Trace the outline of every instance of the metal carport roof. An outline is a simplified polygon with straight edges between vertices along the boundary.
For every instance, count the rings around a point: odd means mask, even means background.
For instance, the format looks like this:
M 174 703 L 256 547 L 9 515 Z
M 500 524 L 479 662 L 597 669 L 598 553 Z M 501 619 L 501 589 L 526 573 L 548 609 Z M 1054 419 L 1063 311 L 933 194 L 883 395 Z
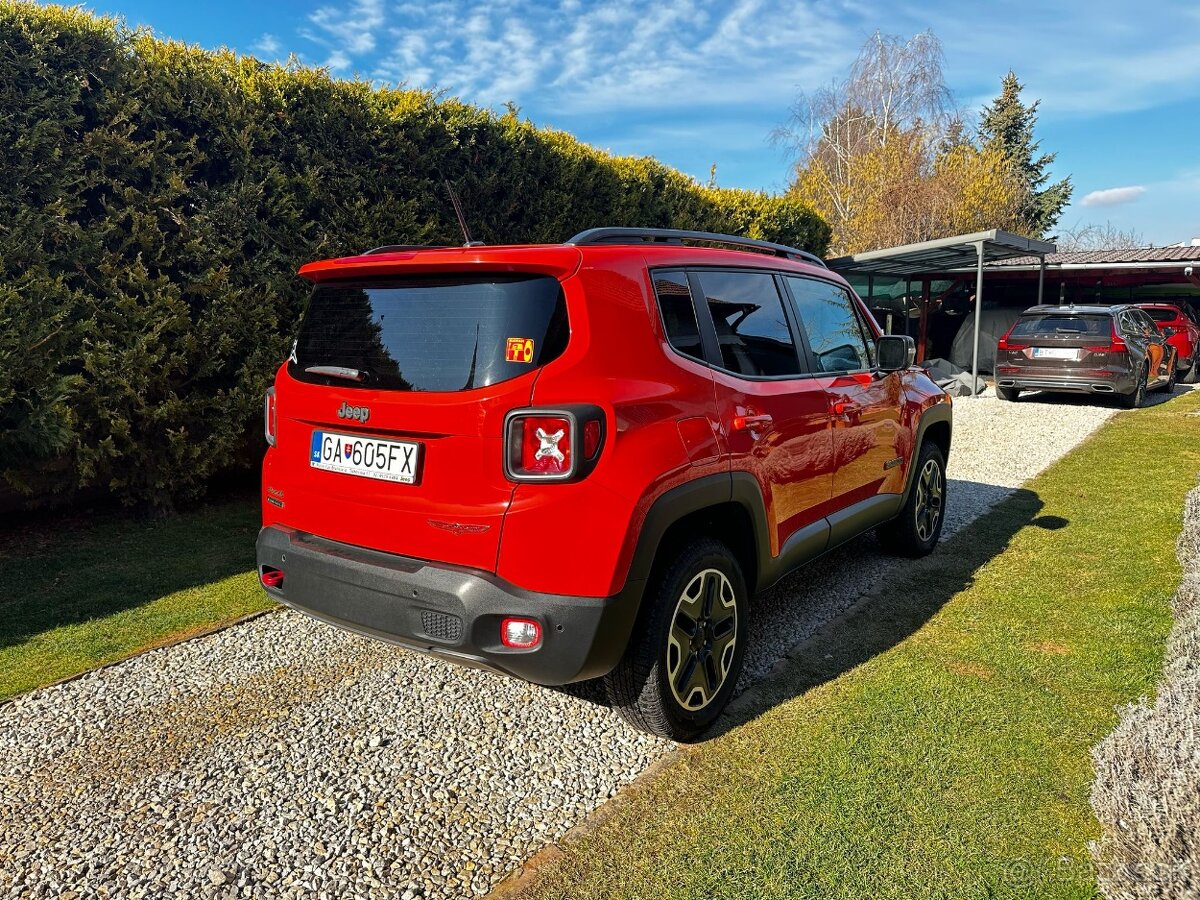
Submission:
M 853 274 L 898 276 L 927 275 L 972 267 L 976 269 L 976 306 L 974 320 L 974 338 L 972 358 L 972 392 L 978 383 L 978 356 L 983 293 L 983 268 L 986 263 L 1012 258 L 1034 256 L 1040 259 L 1041 272 L 1038 289 L 1038 303 L 1042 301 L 1045 261 L 1045 254 L 1057 252 L 1056 244 L 1018 235 L 999 229 L 950 237 L 836 258 L 827 261 L 827 267 L 845 276 Z
M 1056 252 L 1057 248 L 1055 244 L 1022 236 L 998 229 L 950 237 L 835 258 L 827 261 L 827 266 L 843 275 L 856 274 L 903 276 L 944 272 L 957 269 L 974 268 L 980 259 L 978 245 L 982 244 L 983 262 L 987 263 L 1011 258 L 1037 256 Z

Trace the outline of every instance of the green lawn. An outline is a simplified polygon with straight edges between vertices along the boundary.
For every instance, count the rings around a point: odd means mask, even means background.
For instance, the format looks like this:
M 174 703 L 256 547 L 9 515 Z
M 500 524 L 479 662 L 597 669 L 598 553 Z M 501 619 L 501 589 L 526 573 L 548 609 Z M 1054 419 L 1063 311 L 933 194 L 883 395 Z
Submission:
M 1184 497 L 1200 469 L 1200 396 L 1190 395 L 1154 408 L 1122 414 L 1078 449 L 925 560 L 897 566 L 895 579 L 846 619 L 821 632 L 770 686 L 742 699 L 726 734 L 684 751 L 656 776 L 630 788 L 599 823 L 540 866 L 529 893 L 543 898 L 802 898 L 1093 897 L 1096 889 L 1085 843 L 1099 832 L 1087 802 L 1092 774 L 1089 749 L 1116 724 L 1114 706 L 1153 692 L 1171 619 L 1169 601 L 1180 578 L 1174 551 Z
M 260 521 L 256 500 L 243 498 L 210 504 L 160 521 L 131 521 L 127 514 L 108 513 L 86 523 L 40 524 L 33 531 L 12 528 L 0 537 L 0 699 L 1 699 L 272 606 L 254 578 L 254 542 Z

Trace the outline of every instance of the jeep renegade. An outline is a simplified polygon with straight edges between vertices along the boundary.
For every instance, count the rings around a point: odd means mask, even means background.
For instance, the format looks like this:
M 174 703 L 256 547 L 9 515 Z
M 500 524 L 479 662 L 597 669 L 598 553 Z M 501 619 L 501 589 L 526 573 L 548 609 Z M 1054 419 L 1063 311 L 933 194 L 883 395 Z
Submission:
M 266 591 L 284 604 L 330 623 L 452 661 L 552 686 L 601 677 L 609 700 L 632 724 L 676 741 L 695 739 L 715 720 L 735 689 L 749 635 L 750 600 L 795 568 L 870 529 L 894 552 L 917 557 L 934 549 L 944 522 L 951 415 L 950 398 L 913 364 L 912 339 L 884 335 L 848 284 L 805 251 L 726 235 L 658 229 L 599 228 L 559 245 L 428 248 L 395 247 L 308 264 L 299 273 L 315 285 L 292 350 L 266 397 L 262 528 L 257 543 L 258 572 Z

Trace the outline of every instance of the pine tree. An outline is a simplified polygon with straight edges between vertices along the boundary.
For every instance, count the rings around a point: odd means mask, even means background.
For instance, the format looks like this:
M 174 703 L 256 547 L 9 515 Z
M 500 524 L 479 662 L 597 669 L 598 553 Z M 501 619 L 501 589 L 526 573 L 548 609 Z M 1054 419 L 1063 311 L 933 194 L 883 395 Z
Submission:
M 1022 175 L 1028 189 L 1028 196 L 1022 216 L 1032 236 L 1042 236 L 1056 224 L 1074 191 L 1070 177 L 1046 186 L 1049 179 L 1048 167 L 1055 161 L 1056 153 L 1037 154 L 1041 143 L 1033 138 L 1040 99 L 1026 106 L 1019 97 L 1024 87 L 1011 69 L 1002 80 L 1002 91 L 993 103 L 983 108 L 980 125 L 980 137 L 985 144 L 1000 148 Z

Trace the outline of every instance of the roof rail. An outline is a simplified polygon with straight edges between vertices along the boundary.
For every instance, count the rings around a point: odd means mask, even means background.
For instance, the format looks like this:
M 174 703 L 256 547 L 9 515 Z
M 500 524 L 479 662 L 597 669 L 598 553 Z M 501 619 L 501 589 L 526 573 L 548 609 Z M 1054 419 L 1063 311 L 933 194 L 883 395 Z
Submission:
M 718 233 L 658 228 L 600 227 L 582 231 L 564 243 L 573 245 L 624 244 L 641 242 L 662 243 L 680 243 L 690 241 L 720 244 L 742 249 L 768 252 L 775 256 L 808 262 L 826 268 L 824 261 L 810 252 L 780 244 L 748 238 Z
M 398 252 L 441 249 L 449 249 L 448 245 L 384 245 L 366 251 L 361 254 L 362 256 Z

